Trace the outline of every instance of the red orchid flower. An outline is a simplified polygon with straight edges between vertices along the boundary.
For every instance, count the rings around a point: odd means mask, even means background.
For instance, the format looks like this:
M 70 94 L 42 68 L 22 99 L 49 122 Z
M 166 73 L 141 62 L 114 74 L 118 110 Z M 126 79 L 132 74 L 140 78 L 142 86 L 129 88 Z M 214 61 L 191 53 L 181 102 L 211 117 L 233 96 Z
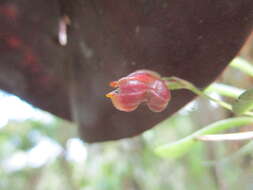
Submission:
M 107 94 L 106 93 L 106 97 L 111 98 L 113 104 L 118 110 L 128 112 L 134 111 L 142 102 L 146 103 L 150 110 L 154 112 L 160 112 L 164 110 L 167 106 L 171 96 L 168 88 L 166 82 L 162 79 L 158 73 L 152 71 L 146 70 L 139 70 L 132 73 L 127 76 L 122 78 L 117 81 L 110 82 L 111 87 L 117 88 L 117 89 Z

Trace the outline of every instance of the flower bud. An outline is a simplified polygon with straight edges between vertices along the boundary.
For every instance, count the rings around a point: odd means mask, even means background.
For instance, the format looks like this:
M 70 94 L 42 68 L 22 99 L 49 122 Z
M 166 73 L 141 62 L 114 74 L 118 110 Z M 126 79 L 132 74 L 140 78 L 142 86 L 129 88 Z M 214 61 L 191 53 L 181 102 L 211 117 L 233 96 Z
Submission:
M 118 88 L 105 96 L 111 98 L 113 104 L 118 110 L 128 112 L 134 111 L 141 103 L 146 103 L 150 110 L 154 112 L 161 112 L 166 108 L 171 96 L 170 97 L 170 92 L 167 86 L 165 81 L 161 79 L 160 75 L 155 72 L 147 70 L 139 70 L 132 73 L 127 76 L 120 79 L 121 80 L 111 82 L 110 85 L 111 87 Z

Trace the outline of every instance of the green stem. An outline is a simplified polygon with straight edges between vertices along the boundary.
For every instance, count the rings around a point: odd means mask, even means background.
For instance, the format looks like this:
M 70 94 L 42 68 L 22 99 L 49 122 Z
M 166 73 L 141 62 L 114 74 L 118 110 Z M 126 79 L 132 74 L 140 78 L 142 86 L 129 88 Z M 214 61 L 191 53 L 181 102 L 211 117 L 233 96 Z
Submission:
M 229 104 L 221 100 L 220 100 L 213 98 L 210 96 L 206 94 L 194 86 L 193 87 L 192 91 L 196 94 L 200 96 L 204 97 L 218 104 L 222 107 L 228 110 L 232 111 L 232 106 Z
M 169 89 L 172 90 L 186 89 L 191 91 L 197 95 L 204 97 L 218 104 L 222 107 L 230 111 L 232 111 L 232 106 L 224 101 L 215 99 L 208 95 L 203 92 L 196 87 L 196 86 L 189 82 L 185 80 L 175 77 L 171 77 L 167 78 L 162 78 L 168 82 L 168 84 L 167 84 Z M 253 116 L 253 113 L 251 112 L 247 112 L 242 115 L 249 116 Z

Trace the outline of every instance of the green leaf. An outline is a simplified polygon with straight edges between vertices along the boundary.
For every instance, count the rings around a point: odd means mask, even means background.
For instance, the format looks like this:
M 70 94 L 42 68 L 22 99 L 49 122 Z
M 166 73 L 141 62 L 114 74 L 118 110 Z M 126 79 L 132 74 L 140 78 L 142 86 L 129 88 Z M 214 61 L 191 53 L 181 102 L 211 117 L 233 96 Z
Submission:
M 220 95 L 227 97 L 233 98 L 237 98 L 246 90 L 232 86 L 226 84 L 220 83 L 212 83 L 211 85 L 206 88 L 204 92 L 208 94 L 214 92 L 219 94 Z
M 238 57 L 234 59 L 233 59 L 229 66 L 230 66 L 241 71 L 246 74 L 248 74 L 248 75 L 253 77 L 253 65 L 246 60 L 242 58 Z
M 253 122 L 253 117 L 237 117 L 228 119 L 218 121 L 207 126 L 184 138 L 178 141 L 160 146 L 155 149 L 156 154 L 157 154 L 162 157 L 171 158 L 179 158 L 189 151 L 190 151 L 192 147 L 198 143 L 200 143 L 201 142 L 196 139 L 196 137 L 204 135 L 213 134 L 215 134 L 223 131 L 229 129 L 246 125 L 252 124 Z
M 232 106 L 232 108 L 233 112 L 239 115 L 243 114 L 247 112 L 248 112 L 253 109 L 253 88 L 251 89 L 250 89 L 241 94 L 238 99 Z

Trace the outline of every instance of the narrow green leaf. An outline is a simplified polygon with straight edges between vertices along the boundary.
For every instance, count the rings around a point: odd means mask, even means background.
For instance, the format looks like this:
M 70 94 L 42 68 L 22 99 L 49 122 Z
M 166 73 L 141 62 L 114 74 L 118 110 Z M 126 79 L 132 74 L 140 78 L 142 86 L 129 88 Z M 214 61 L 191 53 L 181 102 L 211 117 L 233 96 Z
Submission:
M 253 65 L 251 64 L 246 60 L 242 58 L 238 57 L 234 59 L 233 59 L 229 66 L 230 66 L 243 72 L 246 74 L 247 74 L 253 77 Z
M 159 156 L 169 158 L 178 158 L 182 156 L 190 150 L 196 143 L 200 143 L 201 142 L 196 139 L 196 137 L 204 135 L 213 134 L 215 134 L 223 131 L 229 129 L 246 125 L 251 124 L 253 123 L 253 117 L 237 117 L 228 119 L 218 121 L 209 125 L 182 139 L 178 141 L 160 146 L 155 149 L 155 151 Z
M 242 89 L 236 87 L 221 83 L 214 83 L 212 84 L 206 88 L 204 92 L 208 94 L 209 93 L 210 93 L 214 92 L 219 94 L 220 95 L 227 97 L 233 98 L 237 98 L 246 90 Z
M 232 108 L 233 112 L 239 115 L 243 114 L 252 110 L 253 108 L 253 88 L 248 90 L 247 90 L 239 96 L 238 100 L 232 105 Z

